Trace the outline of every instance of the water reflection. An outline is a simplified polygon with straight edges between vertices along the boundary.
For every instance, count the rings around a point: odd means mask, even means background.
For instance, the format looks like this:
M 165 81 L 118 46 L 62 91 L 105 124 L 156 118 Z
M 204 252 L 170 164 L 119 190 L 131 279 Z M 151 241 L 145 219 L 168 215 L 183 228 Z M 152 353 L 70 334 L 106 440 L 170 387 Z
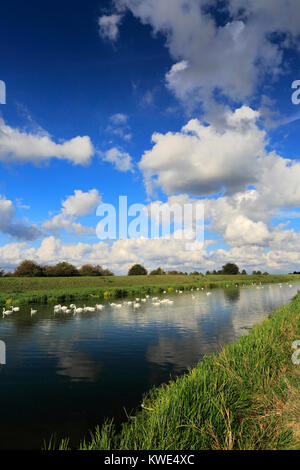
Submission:
M 71 382 L 75 382 L 86 381 L 95 382 L 99 375 L 101 368 L 101 363 L 93 361 L 90 355 L 83 352 L 73 351 L 67 352 L 67 354 L 63 352 L 58 358 L 57 367 L 57 374 L 69 377 Z
M 225 289 L 224 294 L 226 300 L 230 302 L 237 302 L 240 298 L 240 289 L 238 288 L 230 288 L 232 287 Z
M 140 404 L 142 395 L 151 387 L 167 381 L 172 377 L 182 373 L 195 364 L 206 354 L 220 350 L 223 344 L 229 343 L 247 333 L 247 328 L 260 321 L 269 313 L 280 305 L 288 302 L 300 286 L 296 284 L 291 288 L 287 285 L 279 285 L 221 289 L 214 290 L 209 297 L 202 291 L 164 296 L 174 300 L 173 304 L 156 305 L 149 299 L 136 309 L 124 302 L 119 309 L 107 304 L 103 311 L 78 314 L 54 314 L 50 306 L 39 306 L 37 314 L 33 317 L 26 311 L 0 320 L 0 337 L 7 344 L 7 365 L 0 368 L 0 398 L 1 402 L 0 431 L 0 448 L 29 448 L 41 448 L 42 440 L 55 432 L 60 436 L 69 435 L 74 445 L 97 424 L 101 424 L 105 418 L 114 417 L 121 420 L 125 419 L 124 406 L 130 411 Z

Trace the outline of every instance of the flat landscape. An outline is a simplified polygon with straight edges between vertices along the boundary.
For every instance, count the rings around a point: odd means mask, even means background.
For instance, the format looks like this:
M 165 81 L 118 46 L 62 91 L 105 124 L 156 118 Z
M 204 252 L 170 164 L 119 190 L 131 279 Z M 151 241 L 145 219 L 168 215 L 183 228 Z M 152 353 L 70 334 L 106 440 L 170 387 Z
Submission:
M 141 293 L 158 293 L 164 290 L 185 289 L 196 287 L 211 288 L 242 285 L 291 282 L 300 279 L 300 275 L 209 275 L 205 276 L 191 275 L 163 275 L 147 276 L 140 275 L 136 276 L 112 276 L 52 277 L 6 277 L 0 278 L 0 305 L 4 305 L 8 300 L 16 304 L 27 302 L 32 303 L 45 303 L 58 300 L 87 299 L 92 296 L 96 296 L 100 299 L 114 297 L 124 297 Z
M 104 0 L 43 2 L 14 0 L 1 2 L 0 37 L 0 450 L 99 450 L 100 464 L 122 464 L 135 469 L 137 463 L 202 464 L 203 453 L 194 450 L 265 450 L 300 449 L 300 0 Z M 138 450 L 151 450 L 158 460 L 144 459 Z M 173 450 L 177 460 L 160 459 Z M 127 457 L 118 458 L 118 451 L 128 450 Z

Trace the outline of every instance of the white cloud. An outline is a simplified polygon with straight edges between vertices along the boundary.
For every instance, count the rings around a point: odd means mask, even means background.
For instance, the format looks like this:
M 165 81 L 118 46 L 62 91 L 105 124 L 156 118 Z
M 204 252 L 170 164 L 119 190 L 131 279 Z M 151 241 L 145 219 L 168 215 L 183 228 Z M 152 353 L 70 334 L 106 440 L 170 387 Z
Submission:
M 220 131 L 212 125 L 206 126 L 196 119 L 190 120 L 187 125 L 182 128 L 180 132 L 163 134 L 156 133 L 151 137 L 154 144 L 152 149 L 145 152 L 139 164 L 140 168 L 144 174 L 146 184 L 149 192 L 156 186 L 161 187 L 164 192 L 168 194 L 185 192 L 196 195 L 203 195 L 218 193 L 224 189 L 229 193 L 239 191 L 256 182 L 258 177 L 258 157 L 264 156 L 265 132 L 256 125 L 256 121 L 259 116 L 257 112 L 248 107 L 244 106 L 234 112 L 228 111 L 226 115 L 226 126 L 224 130 Z
M 15 208 L 11 200 L 6 199 L 6 197 L 0 195 L 0 231 L 4 233 L 20 240 L 34 240 L 41 237 L 42 233 L 39 228 L 35 225 L 29 225 L 24 222 L 20 220 L 15 219 Z
M 113 14 L 111 15 L 105 15 L 101 16 L 98 20 L 99 28 L 99 33 L 101 37 L 105 40 L 108 40 L 113 42 L 117 40 L 119 33 L 119 26 L 121 22 L 122 18 L 122 15 L 117 14 Z
M 38 164 L 39 163 L 54 158 L 67 160 L 75 164 L 84 165 L 89 164 L 94 152 L 93 146 L 88 136 L 78 136 L 68 141 L 58 144 L 53 141 L 49 135 L 42 132 L 34 133 L 29 133 L 6 125 L 4 121 L 0 118 L 0 161 L 7 162 L 13 162 L 15 161 L 23 163 L 30 162 Z
M 273 241 L 273 249 L 270 251 L 261 246 L 242 246 L 234 247 L 228 250 L 222 249 L 207 252 L 208 243 L 200 251 L 185 251 L 185 241 L 181 240 L 143 239 L 145 238 L 120 240 L 114 242 L 110 245 L 104 242 L 99 242 L 94 244 L 80 243 L 70 243 L 66 244 L 52 236 L 44 239 L 39 247 L 31 249 L 27 243 L 6 244 L 0 248 L 1 266 L 7 269 L 12 269 L 23 260 L 30 258 L 41 264 L 54 264 L 60 261 L 65 260 L 77 266 L 88 263 L 101 265 L 110 269 L 117 274 L 125 274 L 132 264 L 141 263 L 149 269 L 160 266 L 168 270 L 176 269 L 183 271 L 197 270 L 204 272 L 208 269 L 218 269 L 227 262 L 235 262 L 241 267 L 245 268 L 250 272 L 255 269 L 267 270 L 271 272 L 280 272 L 298 270 L 300 262 L 300 234 L 293 231 L 278 231 Z
M 264 222 L 260 221 L 256 222 L 242 215 L 238 215 L 235 219 L 231 219 L 227 222 L 226 229 L 224 235 L 225 240 L 232 246 L 255 245 L 261 246 L 266 246 L 271 237 L 271 235 L 267 226 Z
M 275 153 L 270 153 L 265 161 L 260 178 L 259 186 L 263 192 L 265 200 L 273 207 L 300 207 L 300 187 L 299 183 L 300 179 L 300 162 L 296 160 L 292 160 L 287 158 L 283 158 Z
M 276 77 L 285 67 L 283 51 L 293 43 L 299 44 L 300 16 L 297 0 L 229 0 L 224 7 L 224 19 L 229 12 L 227 23 L 218 25 L 212 13 L 215 7 L 219 8 L 218 3 L 205 0 L 163 0 L 159 2 L 155 0 L 114 0 L 116 8 L 122 13 L 127 9 L 144 24 L 149 24 L 155 33 L 162 33 L 166 38 L 166 46 L 175 63 L 165 77 L 167 85 L 179 99 L 194 101 L 210 102 L 214 91 L 218 90 L 237 103 L 254 94 L 263 76 Z M 279 32 L 285 35 L 275 43 L 269 33 Z
M 103 161 L 111 163 L 115 166 L 116 169 L 122 172 L 133 171 L 133 167 L 132 158 L 129 154 L 120 150 L 115 147 L 112 148 L 105 152 L 100 153 L 100 156 Z
M 87 192 L 84 192 L 80 190 L 75 190 L 73 195 L 69 196 L 62 204 L 63 208 L 62 211 L 65 215 L 69 215 L 78 217 L 82 217 L 90 213 L 99 205 L 101 201 L 101 197 L 96 189 L 92 189 Z
M 75 221 L 79 218 L 92 213 L 101 202 L 101 197 L 96 189 L 92 189 L 87 192 L 84 192 L 80 190 L 75 190 L 73 195 L 67 197 L 62 203 L 61 212 L 50 220 L 45 221 L 43 224 L 44 228 L 49 231 L 55 232 L 59 230 L 65 230 L 69 232 L 74 232 L 79 235 L 95 233 L 95 229 L 92 227 L 87 227 Z

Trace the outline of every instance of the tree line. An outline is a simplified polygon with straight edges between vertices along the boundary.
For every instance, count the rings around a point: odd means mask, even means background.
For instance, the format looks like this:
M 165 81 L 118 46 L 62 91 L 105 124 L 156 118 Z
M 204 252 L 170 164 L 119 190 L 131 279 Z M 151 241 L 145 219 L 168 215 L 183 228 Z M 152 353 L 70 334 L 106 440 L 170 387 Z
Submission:
M 14 271 L 5 273 L 4 271 L 0 269 L 0 276 L 4 276 L 9 277 L 13 276 L 18 277 L 63 277 L 78 276 L 114 276 L 113 272 L 98 265 L 85 264 L 79 268 L 65 261 L 60 262 L 53 266 L 47 265 L 42 266 L 31 260 L 25 260 L 18 265 Z M 175 270 L 167 271 L 159 267 L 149 272 L 145 267 L 140 264 L 135 264 L 128 270 L 128 276 L 135 275 L 190 275 L 205 276 L 201 272 L 195 271 L 189 273 Z M 247 273 L 244 269 L 240 272 L 239 267 L 233 263 L 227 263 L 218 271 L 207 271 L 205 275 L 239 275 L 237 274 L 247 275 Z M 252 275 L 262 275 L 261 271 L 253 271 Z M 263 275 L 269 275 L 266 271 Z
M 241 273 L 239 267 L 234 263 L 228 263 L 223 266 L 221 270 L 216 271 L 216 270 L 211 271 L 206 271 L 206 275 L 236 275 L 240 274 L 243 275 L 247 275 L 246 269 L 242 269 Z M 139 264 L 136 264 L 130 268 L 127 275 L 147 275 L 148 271 L 145 267 Z M 164 274 L 173 275 L 188 275 L 188 273 L 174 270 L 166 272 L 160 267 L 148 273 L 152 275 L 166 275 Z M 194 271 L 189 273 L 189 275 L 198 275 L 203 276 L 202 272 Z M 253 271 L 251 275 L 262 275 L 262 271 Z M 263 275 L 268 275 L 268 273 L 264 271 Z
M 53 266 L 47 265 L 42 266 L 31 260 L 25 260 L 19 264 L 13 272 L 4 273 L 2 269 L 0 275 L 8 277 L 14 276 L 17 277 L 60 277 L 83 276 L 110 276 L 114 275 L 109 269 L 105 269 L 98 265 L 94 266 L 95 265 L 88 264 L 84 265 L 79 268 L 77 268 L 73 265 L 65 261 L 60 262 Z

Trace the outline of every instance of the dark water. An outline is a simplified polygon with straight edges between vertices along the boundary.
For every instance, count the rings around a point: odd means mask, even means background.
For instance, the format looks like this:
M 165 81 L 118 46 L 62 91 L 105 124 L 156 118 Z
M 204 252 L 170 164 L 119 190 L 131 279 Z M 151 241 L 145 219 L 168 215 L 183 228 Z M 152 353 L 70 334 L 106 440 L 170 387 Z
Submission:
M 79 441 L 107 417 L 114 417 L 118 420 L 125 420 L 142 401 L 142 395 L 153 386 L 167 381 L 195 364 L 207 353 L 218 351 L 223 344 L 232 342 L 247 332 L 247 328 L 260 321 L 280 305 L 287 304 L 300 288 L 300 283 L 290 286 L 286 284 L 255 287 L 216 289 L 208 297 L 204 291 L 179 294 L 169 294 L 162 296 L 174 301 L 173 305 L 162 304 L 154 307 L 151 297 L 136 310 L 131 306 L 125 305 L 118 309 L 107 304 L 103 311 L 77 314 L 54 314 L 51 306 L 39 306 L 37 315 L 31 316 L 27 307 L 20 312 L 0 319 L 0 339 L 5 341 L 7 349 L 6 366 L 0 366 L 0 449 L 41 449 L 44 439 L 48 440 L 53 433 L 58 437 L 70 436 L 72 445 L 78 445 Z

